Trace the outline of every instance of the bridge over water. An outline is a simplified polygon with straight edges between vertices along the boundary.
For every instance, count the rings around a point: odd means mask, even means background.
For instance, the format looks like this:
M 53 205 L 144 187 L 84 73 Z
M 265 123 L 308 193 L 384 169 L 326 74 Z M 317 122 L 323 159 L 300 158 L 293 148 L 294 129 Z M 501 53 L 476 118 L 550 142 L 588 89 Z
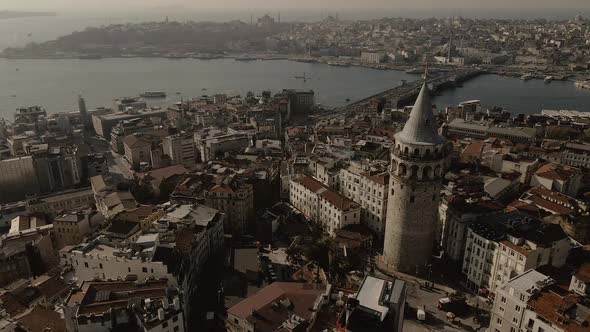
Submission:
M 352 103 L 338 110 L 346 112 L 361 110 L 367 107 L 372 100 L 389 101 L 395 107 L 399 107 L 409 105 L 413 103 L 424 83 L 424 78 L 419 80 L 403 84 Z M 460 69 L 460 70 L 438 73 L 429 75 L 429 83 L 432 91 L 441 91 L 447 88 L 455 87 L 468 80 L 477 76 L 486 73 L 482 70 L 476 69 Z

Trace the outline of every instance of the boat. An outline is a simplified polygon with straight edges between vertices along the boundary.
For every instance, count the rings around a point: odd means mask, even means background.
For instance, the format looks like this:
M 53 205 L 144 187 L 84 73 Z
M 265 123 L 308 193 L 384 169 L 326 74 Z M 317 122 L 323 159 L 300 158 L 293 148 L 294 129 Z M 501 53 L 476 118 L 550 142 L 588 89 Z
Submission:
M 238 61 L 253 61 L 257 60 L 257 58 L 252 56 L 246 55 L 241 55 L 243 56 L 236 57 L 235 60 Z
M 338 67 L 349 67 L 350 65 L 351 64 L 340 62 L 327 62 L 328 65 Z
M 100 55 L 95 55 L 89 54 L 87 55 L 82 55 L 78 57 L 78 59 L 87 60 L 96 60 L 104 58 Z
M 166 92 L 162 91 L 147 91 L 139 94 L 141 95 L 139 96 L 146 98 L 166 98 L 167 95 Z
M 530 80 L 534 77 L 533 76 L 532 74 L 525 74 L 521 76 L 521 80 L 526 81 Z
M 181 59 L 185 59 L 186 57 L 186 56 L 182 54 L 170 53 L 172 54 L 167 54 L 166 53 L 165 58 L 170 59 L 177 60 Z
M 546 83 L 550 83 L 554 78 L 553 76 L 547 76 L 544 78 L 544 82 Z
M 424 72 L 424 70 L 416 67 L 409 69 L 405 71 L 406 73 L 411 74 L 420 74 Z

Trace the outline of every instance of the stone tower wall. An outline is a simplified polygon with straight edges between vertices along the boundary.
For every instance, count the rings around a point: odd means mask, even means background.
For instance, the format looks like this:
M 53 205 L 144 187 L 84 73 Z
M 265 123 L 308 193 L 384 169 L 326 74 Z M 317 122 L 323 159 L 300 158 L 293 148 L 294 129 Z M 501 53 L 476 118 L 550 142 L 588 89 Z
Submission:
M 439 220 L 438 213 L 442 183 L 442 179 L 449 165 L 449 155 L 452 147 L 447 144 L 442 144 L 437 146 L 428 146 L 408 147 L 401 145 L 396 145 L 393 149 L 391 159 L 389 193 L 385 234 L 383 262 L 387 270 L 393 270 L 413 274 L 424 269 L 431 259 Z

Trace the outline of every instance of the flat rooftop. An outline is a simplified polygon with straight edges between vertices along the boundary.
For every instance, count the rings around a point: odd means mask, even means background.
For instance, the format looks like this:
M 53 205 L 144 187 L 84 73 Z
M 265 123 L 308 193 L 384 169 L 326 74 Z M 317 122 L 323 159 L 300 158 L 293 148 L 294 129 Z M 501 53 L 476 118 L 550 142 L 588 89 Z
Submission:
M 381 304 L 381 299 L 388 281 L 378 278 L 371 276 L 367 276 L 363 282 L 359 290 L 356 298 L 359 302 L 360 305 L 367 308 L 375 311 L 379 313 L 382 321 L 385 318 L 389 310 L 388 307 Z
M 512 288 L 521 292 L 526 292 L 533 286 L 540 282 L 546 281 L 549 277 L 535 270 L 529 270 L 520 275 L 515 277 L 507 282 L 507 283 L 501 286 L 500 288 L 505 290 L 511 288 Z

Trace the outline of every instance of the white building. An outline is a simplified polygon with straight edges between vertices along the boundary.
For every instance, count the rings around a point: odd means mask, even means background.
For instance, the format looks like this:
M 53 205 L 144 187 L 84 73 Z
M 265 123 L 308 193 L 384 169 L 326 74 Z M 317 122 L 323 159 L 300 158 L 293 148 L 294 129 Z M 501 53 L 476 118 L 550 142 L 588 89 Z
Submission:
M 152 277 L 158 279 L 167 279 L 170 285 L 177 286 L 178 282 L 172 271 L 163 262 L 157 261 L 152 261 L 148 253 L 136 252 L 130 248 L 125 248 L 121 249 L 100 243 L 98 239 L 88 243 L 84 243 L 74 247 L 64 247 L 60 252 L 61 264 L 71 266 L 75 273 L 79 284 L 96 278 L 105 280 L 110 279 L 116 280 L 118 278 L 131 275 L 136 276 L 138 280 L 144 280 Z
M 383 52 L 369 52 L 365 51 L 361 53 L 361 62 L 374 64 L 378 64 L 382 62 L 386 57 L 386 54 Z
M 314 178 L 307 176 L 298 176 L 290 181 L 290 203 L 304 214 L 308 218 L 322 225 L 329 234 L 333 237 L 335 229 L 339 229 L 349 225 L 360 223 L 361 208 L 360 205 L 345 197 L 336 192 L 332 191 L 326 186 Z
M 521 326 L 524 326 L 523 319 L 527 303 L 536 292 L 536 287 L 541 287 L 552 282 L 551 279 L 535 270 L 530 270 L 525 273 L 518 275 L 497 289 L 497 293 L 495 299 L 491 317 L 489 331 L 498 332 L 511 332 L 522 331 Z
M 113 281 L 98 280 L 84 283 L 81 288 L 73 291 L 68 298 L 64 310 L 67 331 L 90 332 L 107 332 L 122 328 L 131 331 L 158 332 L 182 332 L 186 331 L 184 304 L 177 289 L 170 288 L 165 280 L 152 280 L 143 282 L 125 281 L 121 280 Z
M 467 275 L 469 288 L 476 289 L 484 288 L 492 292 L 510 279 L 531 269 L 546 265 L 558 267 L 565 265 L 567 257 L 572 246 L 569 239 L 559 225 L 547 224 L 528 219 L 524 216 L 514 213 L 488 217 L 490 222 L 475 222 L 469 226 L 463 264 L 463 272 Z
M 510 280 L 505 284 L 498 288 L 498 295 L 495 300 L 491 318 L 489 331 L 498 332 L 528 331 L 533 332 L 590 332 L 590 311 L 588 293 L 580 290 L 580 287 L 587 288 L 590 283 L 590 264 L 585 263 L 570 277 L 571 271 L 564 269 L 557 270 L 545 269 L 549 275 L 535 270 L 530 270 Z
M 365 165 L 358 163 L 352 163 L 349 167 L 343 168 L 340 172 L 340 192 L 345 196 L 362 206 L 361 218 L 361 223 L 365 225 L 381 237 L 384 237 L 385 227 L 385 221 L 387 213 L 387 204 L 389 181 L 389 174 L 384 171 L 379 171 L 369 165 Z
M 197 161 L 197 157 L 196 144 L 192 135 L 175 135 L 173 136 L 169 136 L 164 139 L 162 145 L 164 154 L 169 156 L 173 164 L 181 164 L 186 167 L 189 167 L 195 165 Z
M 583 174 L 580 170 L 576 168 L 555 163 L 547 163 L 535 171 L 531 178 L 530 186 L 535 187 L 542 187 L 549 190 L 554 190 L 569 196 L 576 197 L 581 187 Z
M 141 281 L 151 277 L 158 279 L 164 278 L 168 280 L 171 285 L 180 286 L 188 295 L 196 289 L 196 275 L 204 265 L 212 253 L 216 252 L 223 246 L 223 227 L 224 215 L 217 210 L 201 205 L 182 205 L 180 206 L 170 206 L 162 217 L 152 223 L 151 228 L 142 230 L 141 235 L 126 240 L 118 246 L 110 245 L 104 235 L 89 243 L 84 243 L 74 247 L 66 246 L 60 252 L 60 258 L 63 265 L 68 265 L 72 267 L 79 282 L 96 278 L 105 279 L 115 279 L 131 275 Z M 175 256 L 182 257 L 186 269 L 178 270 L 178 262 L 171 258 Z M 170 237 L 166 235 L 174 231 L 173 242 L 169 242 Z

